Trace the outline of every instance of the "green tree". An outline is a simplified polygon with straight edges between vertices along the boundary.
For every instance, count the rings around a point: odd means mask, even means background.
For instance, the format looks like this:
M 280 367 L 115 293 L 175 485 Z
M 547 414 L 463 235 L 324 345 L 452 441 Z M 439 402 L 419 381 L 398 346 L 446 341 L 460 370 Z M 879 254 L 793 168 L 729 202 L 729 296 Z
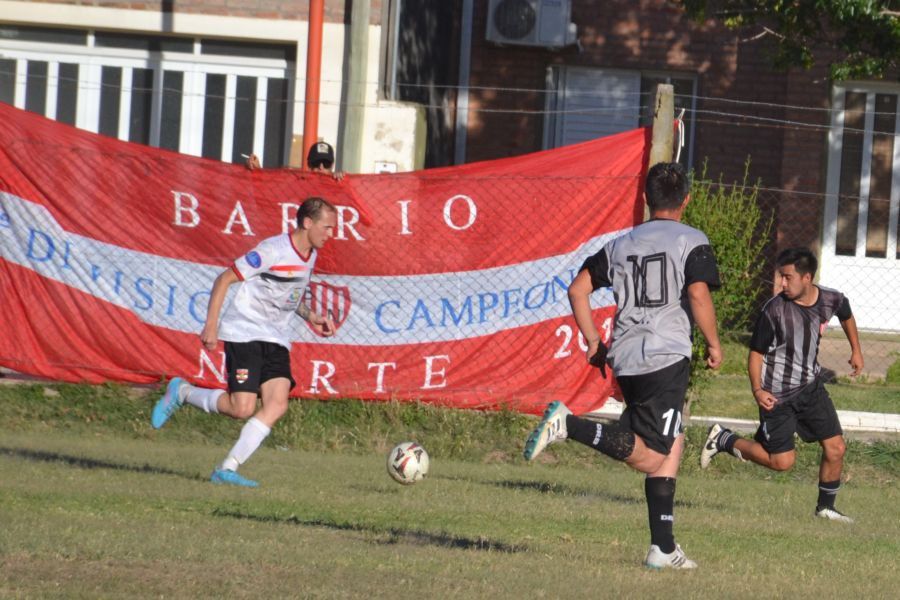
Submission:
M 781 68 L 796 66 L 809 68 L 815 64 L 815 54 L 824 47 L 837 51 L 842 59 L 831 63 L 831 76 L 838 80 L 856 77 L 879 78 L 896 70 L 900 65 L 900 0 L 679 0 L 689 16 L 697 20 L 714 19 L 732 28 L 750 32 L 757 38 L 769 37 L 775 41 L 774 63 Z

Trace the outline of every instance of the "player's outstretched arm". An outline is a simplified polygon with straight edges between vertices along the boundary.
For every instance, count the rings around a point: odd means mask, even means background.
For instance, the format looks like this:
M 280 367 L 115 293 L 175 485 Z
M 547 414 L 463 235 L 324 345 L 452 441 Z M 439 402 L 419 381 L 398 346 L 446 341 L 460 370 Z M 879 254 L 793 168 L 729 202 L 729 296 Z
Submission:
M 855 317 L 851 317 L 841 322 L 841 326 L 851 346 L 851 356 L 848 362 L 852 368 L 851 375 L 856 376 L 860 374 L 864 367 L 864 361 L 859 338 Z
M 715 309 L 708 286 L 705 282 L 694 282 L 688 286 L 688 297 L 694 319 L 706 341 L 708 355 L 707 364 L 710 368 L 716 369 L 721 365 L 723 357 L 720 341 L 718 336 Z
M 218 341 L 217 334 L 219 317 L 229 286 L 239 280 L 238 275 L 230 268 L 223 271 L 216 279 L 213 285 L 208 305 L 206 321 L 200 335 L 201 341 L 204 347 L 209 350 L 214 350 Z
M 593 286 L 589 270 L 585 269 L 580 271 L 568 289 L 568 295 L 574 318 L 579 329 L 588 344 L 587 356 L 588 362 L 597 351 L 601 342 L 601 336 L 592 318 L 590 303 L 590 296 L 593 291 Z

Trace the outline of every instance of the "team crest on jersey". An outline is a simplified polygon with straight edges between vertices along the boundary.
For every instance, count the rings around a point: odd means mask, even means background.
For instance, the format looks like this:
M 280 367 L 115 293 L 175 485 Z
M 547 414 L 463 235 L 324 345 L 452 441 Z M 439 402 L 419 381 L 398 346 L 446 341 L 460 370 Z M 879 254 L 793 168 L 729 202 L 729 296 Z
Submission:
M 238 383 L 243 383 L 247 381 L 249 377 L 249 369 L 237 369 L 235 376 Z
M 245 257 L 246 260 L 249 265 L 254 268 L 259 268 L 261 265 L 261 257 L 258 252 L 254 251 L 250 251 Z
M 337 331 L 346 320 L 351 307 L 351 298 L 348 286 L 336 286 L 323 281 L 310 281 L 307 290 L 307 302 L 313 312 L 320 314 L 330 314 Z M 319 334 L 308 321 L 307 324 L 314 333 Z

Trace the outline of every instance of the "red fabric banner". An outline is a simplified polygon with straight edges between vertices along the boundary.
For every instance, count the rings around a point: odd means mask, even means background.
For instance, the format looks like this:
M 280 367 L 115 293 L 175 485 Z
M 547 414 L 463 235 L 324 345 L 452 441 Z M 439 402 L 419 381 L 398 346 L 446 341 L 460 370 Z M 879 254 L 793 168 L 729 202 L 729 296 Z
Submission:
M 293 329 L 292 364 L 298 397 L 422 400 L 467 408 L 500 408 L 538 413 L 550 399 L 563 399 L 578 413 L 600 407 L 614 386 L 587 366 L 565 291 L 584 259 L 641 219 L 641 180 L 650 139 L 645 129 L 520 157 L 396 175 L 348 175 L 342 180 L 292 169 L 256 170 L 133 144 L 79 130 L 0 103 L 0 312 L 3 316 L 0 364 L 17 371 L 64 381 L 151 383 L 176 374 L 205 386 L 224 387 L 224 353 L 203 351 L 198 340 L 213 279 L 223 269 L 267 237 L 290 230 L 298 203 L 310 195 L 322 196 L 340 207 L 337 236 L 321 252 L 309 294 L 313 306 L 330 308 L 340 326 L 333 338 L 320 339 L 298 318 Z M 595 318 L 607 336 L 614 311 L 610 292 L 596 293 Z

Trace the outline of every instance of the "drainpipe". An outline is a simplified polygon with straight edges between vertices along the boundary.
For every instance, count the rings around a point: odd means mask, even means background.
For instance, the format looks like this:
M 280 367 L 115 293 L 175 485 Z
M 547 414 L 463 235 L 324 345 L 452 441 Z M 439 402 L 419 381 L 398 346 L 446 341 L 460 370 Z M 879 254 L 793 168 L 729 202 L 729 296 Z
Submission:
M 303 141 L 303 154 L 301 158 L 304 170 L 309 168 L 306 164 L 306 158 L 312 145 L 318 141 L 318 124 L 321 68 L 322 38 L 324 14 L 324 0 L 309 0 L 309 17 L 305 97 Z
M 463 164 L 466 160 L 466 154 L 469 93 L 468 89 L 470 74 L 473 8 L 473 0 L 464 0 L 462 10 L 459 67 L 459 85 L 457 99 L 455 129 L 454 164 Z

